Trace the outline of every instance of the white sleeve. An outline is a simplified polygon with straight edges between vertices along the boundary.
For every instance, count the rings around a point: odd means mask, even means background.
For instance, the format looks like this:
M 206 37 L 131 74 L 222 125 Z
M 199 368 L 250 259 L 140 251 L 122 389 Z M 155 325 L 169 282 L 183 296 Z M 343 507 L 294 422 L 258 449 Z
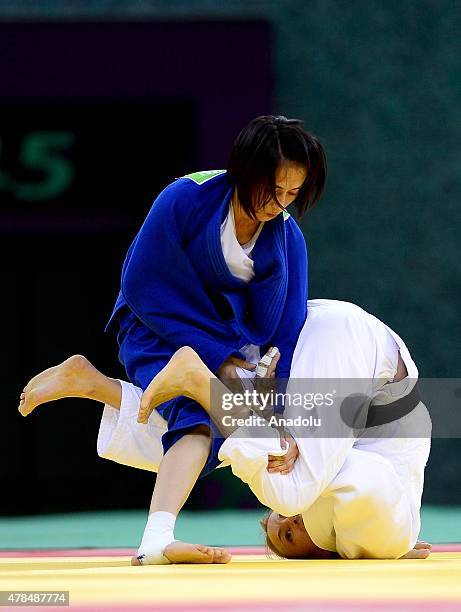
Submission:
M 280 447 L 280 439 L 277 431 L 268 426 L 262 434 L 262 427 L 258 427 L 257 431 L 251 428 L 241 427 L 225 440 L 219 451 L 219 459 L 224 462 L 230 464 L 233 474 L 249 485 L 250 489 L 261 503 L 282 514 L 289 515 L 295 502 L 296 492 L 292 473 L 281 477 L 284 481 L 282 482 L 279 474 L 271 474 L 267 473 L 268 455 L 282 456 L 287 452 Z
M 139 424 L 137 420 L 142 389 L 124 381 L 120 381 L 122 388 L 122 398 L 120 410 L 105 404 L 97 441 L 97 452 L 100 457 L 114 461 L 121 464 L 140 469 L 157 472 L 163 456 L 163 448 L 161 439 L 167 428 L 165 420 L 154 410 L 149 419 L 147 425 Z
M 238 429 L 224 442 L 219 452 L 220 460 L 230 463 L 232 472 L 244 482 L 248 484 L 253 493 L 262 504 L 285 516 L 293 516 L 307 510 L 315 501 L 341 468 L 354 442 L 354 438 L 321 438 L 297 439 L 299 455 L 290 474 L 271 473 L 267 472 L 268 454 L 282 456 L 286 451 L 281 449 L 279 435 L 275 429 L 268 427 L 263 438 L 261 427 L 256 431 L 244 428 Z

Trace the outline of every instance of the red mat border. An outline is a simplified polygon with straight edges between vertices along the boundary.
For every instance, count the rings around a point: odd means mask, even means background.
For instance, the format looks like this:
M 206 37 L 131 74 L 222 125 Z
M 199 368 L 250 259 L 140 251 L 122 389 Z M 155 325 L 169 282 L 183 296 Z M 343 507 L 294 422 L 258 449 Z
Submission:
M 86 549 L 69 549 L 17 550 L 6 550 L 0 551 L 0 558 L 41 557 L 90 557 L 111 556 L 115 557 L 132 556 L 136 553 L 136 549 L 130 548 L 90 548 Z M 233 555 L 265 555 L 266 552 L 264 547 L 252 546 L 254 547 L 226 547 Z M 432 547 L 432 552 L 461 552 L 461 543 L 452 543 L 448 544 L 434 544 Z
M 13 557 L 88 557 L 111 556 L 117 557 L 128 556 L 132 556 L 136 553 L 136 549 L 132 548 L 86 548 L 82 549 L 50 549 L 36 550 L 38 549 L 28 550 L 24 549 L 20 550 L 9 550 L 0 551 L 0 557 L 10 558 Z M 241 555 L 254 555 L 265 554 L 265 547 L 226 547 L 232 554 Z

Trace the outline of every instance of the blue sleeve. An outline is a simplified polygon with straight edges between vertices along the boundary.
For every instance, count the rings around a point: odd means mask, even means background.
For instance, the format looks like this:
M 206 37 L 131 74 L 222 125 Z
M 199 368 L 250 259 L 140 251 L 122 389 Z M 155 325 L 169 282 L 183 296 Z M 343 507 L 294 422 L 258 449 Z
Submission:
M 165 189 L 156 199 L 144 223 L 130 248 L 122 270 L 122 293 L 128 305 L 144 324 L 165 340 L 175 349 L 188 345 L 196 351 L 212 372 L 216 372 L 220 365 L 235 351 L 224 342 L 229 336 L 229 327 L 220 319 L 183 247 L 183 242 L 186 229 L 192 223 L 198 203 L 193 189 L 179 180 Z
M 277 346 L 281 354 L 276 371 L 277 379 L 289 379 L 293 354 L 301 331 L 307 317 L 307 308 L 308 264 L 306 243 L 303 234 L 293 218 L 286 222 L 290 223 L 287 233 L 287 248 L 288 282 L 286 301 L 280 322 L 268 346 Z

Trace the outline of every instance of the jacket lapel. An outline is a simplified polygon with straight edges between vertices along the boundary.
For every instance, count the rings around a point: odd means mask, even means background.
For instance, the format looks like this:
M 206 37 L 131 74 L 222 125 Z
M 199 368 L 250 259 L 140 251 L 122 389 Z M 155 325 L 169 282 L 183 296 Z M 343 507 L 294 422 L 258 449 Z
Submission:
M 211 263 L 211 272 L 214 276 L 214 286 L 220 289 L 220 293 L 225 296 L 231 305 L 239 328 L 249 342 L 259 345 L 265 344 L 273 334 L 279 323 L 286 299 L 287 287 L 286 241 L 283 215 L 279 215 L 273 221 L 266 223 L 255 245 L 253 253 L 255 277 L 249 284 L 242 281 L 231 274 L 224 258 L 221 243 L 220 227 L 228 213 L 232 189 L 230 189 L 206 226 L 205 240 Z

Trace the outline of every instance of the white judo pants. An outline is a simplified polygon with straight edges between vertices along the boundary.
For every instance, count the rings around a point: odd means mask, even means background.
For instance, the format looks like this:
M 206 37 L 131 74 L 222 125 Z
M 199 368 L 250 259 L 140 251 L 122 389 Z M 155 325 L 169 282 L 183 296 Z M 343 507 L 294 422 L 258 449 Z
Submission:
M 347 427 L 334 438 L 307 437 L 295 427 L 290 430 L 298 445 L 299 456 L 290 475 L 268 474 L 267 469 L 267 454 L 283 455 L 277 433 L 269 428 L 268 437 L 252 436 L 251 429 L 240 428 L 225 441 L 218 455 L 224 465 L 230 465 L 234 474 L 247 483 L 261 503 L 286 516 L 301 514 L 306 528 L 314 543 L 327 550 L 336 551 L 344 558 L 398 558 L 413 548 L 420 530 L 419 515 L 425 466 L 430 449 L 430 422 L 424 405 L 420 403 L 413 412 L 393 423 L 381 427 L 380 437 L 357 439 Z M 367 388 L 372 380 L 374 403 L 386 405 L 408 394 L 417 380 L 418 372 L 403 341 L 384 324 L 358 307 L 344 302 L 325 300 L 308 301 L 308 316 L 294 352 L 290 378 L 295 386 L 298 379 L 324 379 L 329 378 L 360 379 Z M 105 406 L 98 438 L 98 452 L 100 456 L 138 468 L 157 471 L 162 457 L 161 436 L 166 427 L 165 422 L 154 412 L 147 426 L 136 423 L 141 391 L 132 385 L 122 382 L 122 405 L 120 411 Z M 396 371 L 399 350 L 408 372 L 408 377 L 397 383 L 389 383 Z M 425 437 L 405 437 L 405 431 L 413 432 L 412 424 L 415 419 L 427 421 Z M 388 428 L 388 437 L 383 437 L 383 427 Z

